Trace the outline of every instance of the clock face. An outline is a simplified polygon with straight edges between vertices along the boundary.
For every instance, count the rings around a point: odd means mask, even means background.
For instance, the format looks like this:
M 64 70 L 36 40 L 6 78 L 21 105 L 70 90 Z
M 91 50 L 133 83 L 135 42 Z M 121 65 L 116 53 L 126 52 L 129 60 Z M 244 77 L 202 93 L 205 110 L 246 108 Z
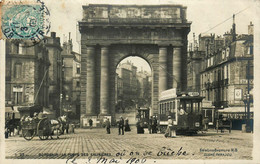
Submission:
M 235 92 L 235 99 L 241 99 L 242 98 L 241 94 L 242 96 L 242 90 L 240 89 L 236 89 Z
M 240 91 L 237 91 L 236 94 L 236 96 L 240 96 L 241 95 Z

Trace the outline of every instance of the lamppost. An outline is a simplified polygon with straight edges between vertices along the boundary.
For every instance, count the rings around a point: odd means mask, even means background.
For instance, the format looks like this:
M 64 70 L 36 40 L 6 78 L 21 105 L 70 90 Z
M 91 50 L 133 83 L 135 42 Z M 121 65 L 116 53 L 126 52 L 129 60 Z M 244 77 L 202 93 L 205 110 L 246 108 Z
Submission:
M 251 101 L 250 94 L 251 87 L 250 86 L 250 80 L 252 77 L 250 75 L 250 62 L 248 59 L 247 68 L 247 90 L 246 99 L 245 103 L 246 102 L 247 110 L 246 125 L 246 132 L 250 132 L 252 131 L 250 123 L 250 105 Z

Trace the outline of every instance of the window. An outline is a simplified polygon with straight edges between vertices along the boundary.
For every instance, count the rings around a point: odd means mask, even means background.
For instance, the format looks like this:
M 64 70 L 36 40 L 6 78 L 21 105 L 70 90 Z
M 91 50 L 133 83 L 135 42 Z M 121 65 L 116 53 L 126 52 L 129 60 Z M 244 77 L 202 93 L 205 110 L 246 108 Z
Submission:
M 22 76 L 22 64 L 20 63 L 16 63 L 14 67 L 14 78 L 21 78 Z
M 19 43 L 18 50 L 18 54 L 22 54 L 23 48 L 21 43 Z
M 227 66 L 225 64 L 224 69 L 224 79 L 227 79 Z
M 213 57 L 211 57 L 211 65 L 213 65 L 213 61 L 214 61 Z
M 252 55 L 253 53 L 253 46 L 249 46 L 248 49 L 248 54 Z
M 78 80 L 76 83 L 76 87 L 80 87 L 80 82 Z
M 229 57 L 230 50 L 229 46 L 226 50 L 226 57 Z
M 222 59 L 224 59 L 226 54 L 225 55 L 225 50 L 222 50 Z
M 79 102 L 80 98 L 80 94 L 79 96 L 78 94 L 76 100 L 78 100 Z
M 22 102 L 22 92 L 13 92 L 14 96 L 13 95 L 14 99 L 14 104 L 21 104 Z
M 78 64 L 75 66 L 77 67 L 76 70 L 77 74 L 80 74 L 80 65 Z

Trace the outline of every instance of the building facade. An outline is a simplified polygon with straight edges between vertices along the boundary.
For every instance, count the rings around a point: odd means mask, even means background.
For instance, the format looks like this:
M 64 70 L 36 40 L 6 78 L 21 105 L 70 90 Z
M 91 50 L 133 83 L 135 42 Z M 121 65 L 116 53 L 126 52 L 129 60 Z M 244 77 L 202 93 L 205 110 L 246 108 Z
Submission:
M 11 106 L 16 109 L 20 107 L 28 107 L 28 110 L 33 109 L 35 106 L 39 106 L 47 108 L 49 107 L 49 71 L 50 63 L 48 50 L 43 41 L 34 46 L 28 46 L 30 41 L 14 40 L 6 40 L 6 70 L 5 93 L 6 107 Z
M 68 41 L 63 43 L 63 49 L 61 53 L 62 61 L 63 65 L 62 66 L 62 95 L 62 103 L 63 113 L 69 112 L 68 113 L 71 118 L 79 120 L 80 118 L 80 80 L 81 64 L 80 62 L 81 58 L 80 54 L 77 53 L 72 50 L 73 46 L 72 43 L 72 39 L 71 41 L 70 37 Z
M 254 57 L 253 50 L 253 26 L 252 22 L 248 27 L 248 34 L 237 35 L 236 32 L 235 23 L 233 23 L 232 29 L 224 34 L 223 36 L 207 35 L 199 35 L 199 46 L 195 51 L 190 52 L 188 68 L 188 74 L 190 77 L 188 80 L 188 88 L 197 88 L 194 90 L 200 90 L 201 95 L 204 96 L 207 101 L 212 101 L 217 110 L 225 114 L 232 120 L 234 129 L 241 129 L 241 124 L 245 122 L 248 108 L 251 109 L 250 115 L 251 123 L 252 125 L 253 113 L 253 84 L 254 86 L 253 77 L 253 61 Z M 196 76 L 198 67 L 200 67 L 200 77 Z M 194 54 L 198 54 L 199 60 L 194 59 Z M 200 81 L 200 86 L 197 86 L 196 81 Z
M 137 106 L 145 106 L 149 107 L 151 104 L 151 81 L 149 81 L 150 75 L 148 72 L 144 71 L 137 71 L 137 67 L 132 63 L 129 61 L 125 62 L 127 63 L 119 63 L 118 68 L 117 66 L 116 73 L 117 73 L 115 86 L 116 88 L 116 107 L 117 111 L 118 111 L 123 108 L 137 108 Z
M 62 62 L 61 53 L 62 49 L 60 43 L 60 38 L 56 36 L 56 34 L 55 32 L 51 32 L 51 36 L 49 37 L 45 37 L 44 42 L 45 47 L 48 49 L 49 59 L 50 63 L 49 72 L 49 77 L 48 75 L 49 81 L 49 107 L 50 109 L 55 111 L 56 116 L 60 116 L 62 114 L 61 111 L 62 106 L 60 105 L 61 103 L 61 97 L 60 99 L 61 92 L 62 82 L 61 84 L 62 76 Z

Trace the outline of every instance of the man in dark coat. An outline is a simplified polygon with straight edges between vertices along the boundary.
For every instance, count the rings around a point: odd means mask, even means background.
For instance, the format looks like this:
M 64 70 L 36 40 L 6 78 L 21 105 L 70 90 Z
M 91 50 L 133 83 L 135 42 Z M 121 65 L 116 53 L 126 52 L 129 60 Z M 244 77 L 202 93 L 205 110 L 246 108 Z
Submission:
M 124 135 L 124 120 L 122 116 L 121 115 L 119 122 L 119 135 L 121 135 L 121 131 L 122 131 L 122 135 Z
M 92 129 L 93 121 L 90 117 L 89 122 L 90 129 Z
M 152 125 L 152 133 L 157 133 L 157 120 L 155 116 L 153 116 Z
M 152 132 L 152 128 L 153 126 L 152 123 L 153 125 L 152 115 L 148 121 L 148 126 L 149 134 L 153 133 Z
M 111 125 L 109 119 L 110 118 L 107 118 L 105 123 L 106 127 L 107 134 L 110 134 L 110 129 Z

